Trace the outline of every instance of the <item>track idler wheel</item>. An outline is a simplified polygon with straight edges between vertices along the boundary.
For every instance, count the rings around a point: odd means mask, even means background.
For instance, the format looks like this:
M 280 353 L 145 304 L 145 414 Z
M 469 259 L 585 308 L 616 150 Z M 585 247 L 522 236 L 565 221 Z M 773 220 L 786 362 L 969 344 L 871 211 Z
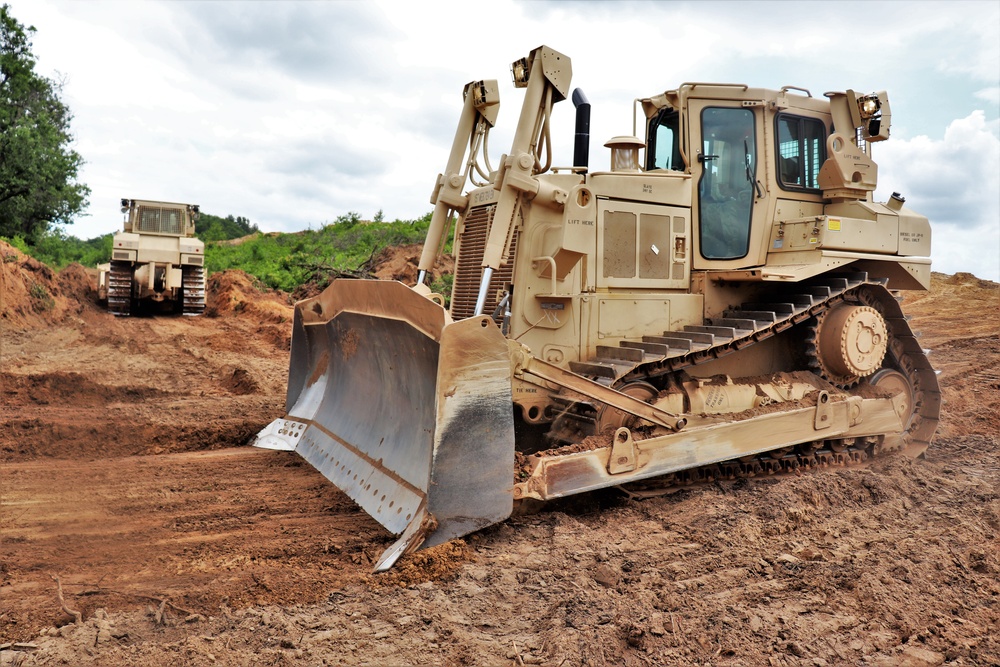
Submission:
M 880 390 L 885 391 L 894 396 L 899 395 L 904 396 L 905 400 L 899 407 L 899 413 L 904 425 L 904 429 L 909 428 L 913 418 L 916 406 L 913 387 L 905 375 L 897 370 L 885 368 L 878 371 L 867 380 L 868 384 Z
M 597 417 L 597 434 L 604 433 L 607 429 L 616 430 L 622 427 L 632 428 L 638 420 L 635 416 L 605 405 L 599 411 Z M 658 395 L 657 389 L 649 383 L 638 381 L 634 381 L 616 388 L 619 392 L 646 402 L 652 402 Z
M 888 328 L 881 314 L 875 309 L 869 306 L 842 303 L 820 317 L 815 330 L 815 361 L 821 376 L 834 384 L 844 387 L 854 386 L 863 378 L 872 374 L 880 368 L 885 357 L 889 341 Z

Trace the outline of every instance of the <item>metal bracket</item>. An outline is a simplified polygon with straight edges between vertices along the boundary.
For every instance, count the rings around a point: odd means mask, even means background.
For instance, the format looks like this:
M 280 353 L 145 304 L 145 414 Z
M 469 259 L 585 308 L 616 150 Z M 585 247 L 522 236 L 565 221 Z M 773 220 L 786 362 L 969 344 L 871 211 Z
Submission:
M 615 433 L 608 465 L 608 471 L 611 475 L 634 471 L 637 466 L 637 451 L 629 429 L 621 426 Z
M 818 396 L 815 416 L 814 421 L 814 430 L 820 430 L 828 428 L 833 424 L 833 409 L 830 400 L 829 391 L 821 390 Z

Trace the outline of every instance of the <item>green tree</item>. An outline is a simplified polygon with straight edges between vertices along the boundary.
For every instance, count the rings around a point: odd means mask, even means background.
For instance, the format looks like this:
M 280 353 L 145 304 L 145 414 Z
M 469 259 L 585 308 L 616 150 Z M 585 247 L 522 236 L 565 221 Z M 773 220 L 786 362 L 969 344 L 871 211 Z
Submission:
M 260 230 L 256 224 L 251 224 L 247 217 L 228 215 L 224 218 L 202 212 L 196 224 L 196 236 L 206 242 L 233 239 L 256 233 Z
M 335 223 L 341 226 L 348 229 L 353 227 L 361 221 L 361 217 L 359 213 L 350 210 L 347 214 L 337 216 Z
M 39 75 L 35 70 L 36 59 L 32 53 L 30 37 L 35 27 L 25 27 L 12 16 L 8 4 L 0 5 L 0 236 L 20 236 L 30 241 L 38 239 L 54 224 L 66 224 L 86 206 L 90 190 L 86 185 L 75 181 L 84 159 L 70 147 L 73 140 L 70 130 L 71 111 L 60 99 L 63 83 Z

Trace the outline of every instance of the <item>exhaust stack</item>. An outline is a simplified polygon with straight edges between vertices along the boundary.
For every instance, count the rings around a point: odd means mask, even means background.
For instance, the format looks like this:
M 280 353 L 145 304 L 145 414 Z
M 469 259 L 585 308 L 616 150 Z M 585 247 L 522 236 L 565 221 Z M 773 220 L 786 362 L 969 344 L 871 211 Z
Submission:
M 582 168 L 582 172 L 587 173 L 589 166 L 590 116 L 591 106 L 586 96 L 580 88 L 575 88 L 572 94 L 572 101 L 576 109 L 576 119 L 573 167 Z

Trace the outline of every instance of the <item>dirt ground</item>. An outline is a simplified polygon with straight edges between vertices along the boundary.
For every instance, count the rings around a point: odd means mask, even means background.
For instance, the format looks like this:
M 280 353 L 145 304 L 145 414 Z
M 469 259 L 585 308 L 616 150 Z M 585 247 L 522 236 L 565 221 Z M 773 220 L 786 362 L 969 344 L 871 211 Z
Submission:
M 0 242 L 0 665 L 428 665 L 911 665 L 999 665 L 1000 654 L 1000 286 L 966 274 L 934 275 L 931 293 L 907 293 L 904 305 L 940 373 L 946 403 L 938 435 L 923 461 L 891 457 L 867 467 L 701 487 L 636 501 L 614 491 L 583 496 L 408 557 L 386 575 L 371 575 L 372 563 L 394 538 L 295 454 L 247 448 L 252 435 L 283 412 L 292 312 L 287 295 L 263 289 L 240 271 L 212 276 L 206 317 L 113 318 L 96 305 L 91 273 L 76 265 L 57 274 Z

